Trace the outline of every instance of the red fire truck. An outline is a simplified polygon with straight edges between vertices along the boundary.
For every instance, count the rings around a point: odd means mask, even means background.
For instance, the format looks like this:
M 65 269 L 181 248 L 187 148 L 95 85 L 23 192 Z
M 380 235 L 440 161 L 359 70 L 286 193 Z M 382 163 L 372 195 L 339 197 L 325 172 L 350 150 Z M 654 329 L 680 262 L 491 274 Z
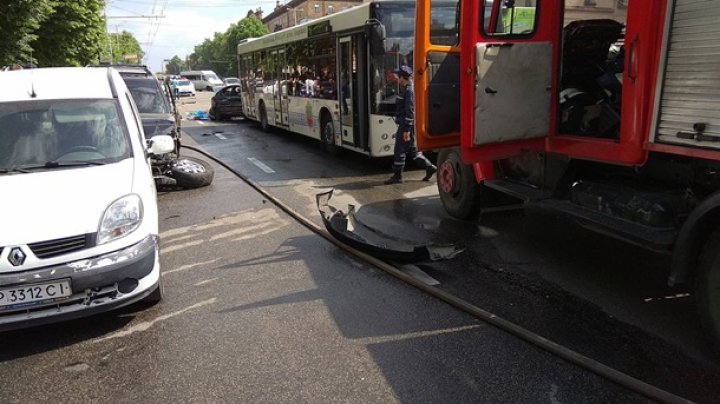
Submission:
M 420 149 L 438 149 L 438 190 L 447 213 L 460 218 L 469 218 L 499 192 L 569 217 L 586 227 L 670 256 L 673 264 L 668 283 L 693 285 L 702 318 L 713 336 L 720 342 L 720 23 L 720 4 L 716 1 L 680 0 L 459 0 L 456 26 L 439 24 L 433 1 L 419 0 L 417 9 L 415 54 L 416 128 Z

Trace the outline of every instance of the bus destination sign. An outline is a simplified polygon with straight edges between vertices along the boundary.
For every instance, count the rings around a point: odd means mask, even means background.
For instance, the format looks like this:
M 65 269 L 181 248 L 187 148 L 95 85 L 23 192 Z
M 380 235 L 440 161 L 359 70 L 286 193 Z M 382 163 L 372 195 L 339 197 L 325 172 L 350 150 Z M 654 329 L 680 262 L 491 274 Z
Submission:
M 310 37 L 326 34 L 332 32 L 332 27 L 329 21 L 323 21 L 318 23 L 314 24 L 308 26 L 307 36 Z

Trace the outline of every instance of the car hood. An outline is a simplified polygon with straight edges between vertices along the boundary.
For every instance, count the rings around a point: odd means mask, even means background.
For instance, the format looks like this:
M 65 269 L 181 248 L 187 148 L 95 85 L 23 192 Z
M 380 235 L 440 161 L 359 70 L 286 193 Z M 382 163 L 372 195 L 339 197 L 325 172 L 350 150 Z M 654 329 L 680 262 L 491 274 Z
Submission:
M 141 116 L 145 138 L 148 139 L 156 135 L 168 134 L 174 137 L 171 133 L 175 127 L 175 118 L 173 114 L 145 113 L 140 115 Z
M 4 190 L 0 210 L 0 246 L 23 244 L 96 232 L 105 210 L 114 200 L 133 192 L 134 160 L 130 158 L 120 162 L 101 166 L 80 167 L 0 176 L 0 188 Z

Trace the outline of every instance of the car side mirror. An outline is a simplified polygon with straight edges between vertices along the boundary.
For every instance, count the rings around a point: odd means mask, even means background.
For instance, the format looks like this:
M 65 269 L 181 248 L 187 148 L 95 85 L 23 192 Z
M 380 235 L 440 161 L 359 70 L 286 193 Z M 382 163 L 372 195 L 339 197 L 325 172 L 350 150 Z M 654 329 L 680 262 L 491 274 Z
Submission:
M 175 143 L 173 138 L 169 135 L 157 135 L 146 141 L 147 145 L 146 152 L 150 155 L 160 155 L 170 153 L 175 150 Z

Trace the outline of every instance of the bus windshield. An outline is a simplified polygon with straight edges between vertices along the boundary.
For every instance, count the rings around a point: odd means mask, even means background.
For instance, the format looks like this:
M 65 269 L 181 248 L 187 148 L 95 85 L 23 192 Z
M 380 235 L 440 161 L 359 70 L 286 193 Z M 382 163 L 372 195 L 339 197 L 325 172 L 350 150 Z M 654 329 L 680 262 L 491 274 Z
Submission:
M 372 56 L 370 65 L 372 92 L 371 96 L 372 114 L 393 115 L 395 111 L 395 99 L 398 93 L 398 80 L 394 72 L 402 65 L 412 66 L 415 20 L 415 3 L 378 3 L 372 11 L 375 19 L 385 27 L 385 54 Z M 443 27 L 436 34 L 444 34 L 443 39 L 437 41 L 439 45 L 452 45 L 456 43 L 457 24 L 456 19 L 457 1 L 452 1 L 433 2 L 433 22 L 435 27 Z

